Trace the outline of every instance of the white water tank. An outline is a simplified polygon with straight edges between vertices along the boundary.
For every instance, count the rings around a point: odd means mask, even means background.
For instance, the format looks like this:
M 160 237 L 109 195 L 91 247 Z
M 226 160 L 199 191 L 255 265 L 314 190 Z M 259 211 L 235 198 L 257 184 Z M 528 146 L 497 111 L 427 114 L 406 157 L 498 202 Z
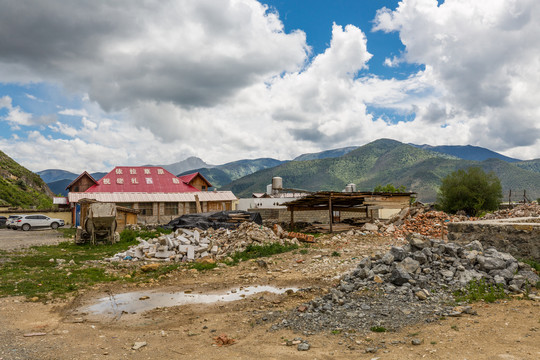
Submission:
M 358 191 L 356 189 L 356 184 L 352 183 L 351 183 L 346 186 L 349 187 L 350 187 L 350 191 L 348 192 L 354 192 Z
M 345 192 L 349 193 L 352 192 L 352 189 L 350 185 L 346 185 L 345 190 Z
M 283 181 L 281 177 L 273 177 L 272 180 L 272 189 L 275 190 L 281 190 L 283 187 Z
M 271 195 L 272 195 L 272 184 L 268 184 L 266 188 L 266 194 Z

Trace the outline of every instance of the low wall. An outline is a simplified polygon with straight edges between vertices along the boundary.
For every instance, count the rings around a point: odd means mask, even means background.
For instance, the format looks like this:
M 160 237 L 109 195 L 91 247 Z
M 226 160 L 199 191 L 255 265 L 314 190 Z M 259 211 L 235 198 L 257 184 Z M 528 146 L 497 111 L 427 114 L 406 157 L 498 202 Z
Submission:
M 65 226 L 71 226 L 72 222 L 72 218 L 71 211 L 69 210 L 47 211 L 48 210 L 43 211 L 37 210 L 19 210 L 17 211 L 0 211 L 0 215 L 7 217 L 11 215 L 27 215 L 38 214 L 47 216 L 51 218 L 63 219 L 65 223 Z
M 520 218 L 464 222 L 448 223 L 448 240 L 462 244 L 477 240 L 481 242 L 485 248 L 491 246 L 495 247 L 499 251 L 507 252 L 519 259 L 533 259 L 540 262 L 540 218 Z

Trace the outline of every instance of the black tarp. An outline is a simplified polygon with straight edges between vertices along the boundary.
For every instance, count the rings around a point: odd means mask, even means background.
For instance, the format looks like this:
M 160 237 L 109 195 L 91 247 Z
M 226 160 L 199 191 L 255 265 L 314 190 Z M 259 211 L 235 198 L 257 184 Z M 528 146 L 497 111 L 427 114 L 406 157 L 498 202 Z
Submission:
M 178 228 L 198 228 L 204 230 L 211 228 L 218 229 L 220 228 L 233 229 L 237 227 L 243 222 L 247 221 L 256 223 L 262 226 L 262 218 L 259 212 L 250 212 L 238 210 L 233 211 L 209 212 L 206 213 L 190 214 L 184 215 L 170 221 L 164 228 L 168 228 L 174 230 Z M 243 220 L 235 220 L 240 218 Z

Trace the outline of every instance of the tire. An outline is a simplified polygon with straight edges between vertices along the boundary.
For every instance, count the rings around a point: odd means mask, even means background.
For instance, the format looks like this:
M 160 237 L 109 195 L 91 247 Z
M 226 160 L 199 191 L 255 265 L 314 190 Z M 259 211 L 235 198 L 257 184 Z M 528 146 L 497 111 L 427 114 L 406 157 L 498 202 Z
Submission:
M 59 226 L 60 225 L 56 222 L 54 222 L 51 224 L 51 228 L 54 230 L 56 230 Z
M 22 226 L 22 230 L 25 231 L 29 231 L 31 228 L 32 227 L 28 224 L 23 224 Z

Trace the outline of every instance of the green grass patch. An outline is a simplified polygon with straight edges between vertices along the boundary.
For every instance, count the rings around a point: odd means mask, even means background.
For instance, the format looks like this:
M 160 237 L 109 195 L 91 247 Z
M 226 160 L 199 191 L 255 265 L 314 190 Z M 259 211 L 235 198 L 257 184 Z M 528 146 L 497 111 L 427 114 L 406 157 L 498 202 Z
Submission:
M 56 245 L 46 246 L 40 246 L 8 252 L 3 252 L 2 256 L 6 259 L 0 266 L 0 296 L 16 296 L 37 297 L 41 299 L 62 296 L 68 293 L 100 283 L 120 281 L 144 281 L 164 275 L 177 269 L 181 265 L 175 264 L 163 266 L 150 274 L 140 274 L 134 270 L 131 274 L 131 278 L 125 277 L 120 268 L 119 264 L 114 263 L 110 264 L 88 263 L 89 260 L 102 260 L 126 249 L 130 246 L 139 243 L 134 239 L 138 236 L 135 231 L 135 238 L 130 236 L 114 244 L 108 244 L 92 245 L 88 244 L 78 245 L 68 241 Z
M 286 243 L 282 245 L 278 243 L 273 243 L 265 245 L 248 245 L 245 251 L 233 253 L 231 257 L 233 261 L 228 264 L 236 264 L 239 262 L 262 257 L 266 257 L 295 250 L 299 248 L 299 246 L 295 244 L 290 243 Z
M 189 266 L 191 269 L 195 269 L 199 271 L 204 271 L 213 269 L 217 267 L 218 266 L 217 263 L 206 263 L 192 262 L 194 263 L 190 263 Z
M 463 290 L 459 290 L 454 292 L 454 297 L 457 302 L 468 302 L 470 303 L 482 300 L 486 302 L 491 303 L 499 299 L 507 298 L 502 285 L 497 285 L 487 284 L 484 279 L 480 280 L 473 280 L 468 283 L 467 287 Z
M 331 256 L 336 257 L 340 257 L 341 255 L 339 252 L 335 251 L 333 251 L 331 255 Z
M 305 255 L 309 253 L 308 249 L 300 249 L 299 252 L 300 254 Z
M 70 228 L 62 227 L 57 229 L 58 232 L 61 233 L 63 238 L 72 238 L 75 236 L 76 232 L 76 228 Z
M 384 327 L 380 326 L 373 326 L 369 329 L 373 332 L 377 332 L 380 333 L 385 332 L 388 330 Z

